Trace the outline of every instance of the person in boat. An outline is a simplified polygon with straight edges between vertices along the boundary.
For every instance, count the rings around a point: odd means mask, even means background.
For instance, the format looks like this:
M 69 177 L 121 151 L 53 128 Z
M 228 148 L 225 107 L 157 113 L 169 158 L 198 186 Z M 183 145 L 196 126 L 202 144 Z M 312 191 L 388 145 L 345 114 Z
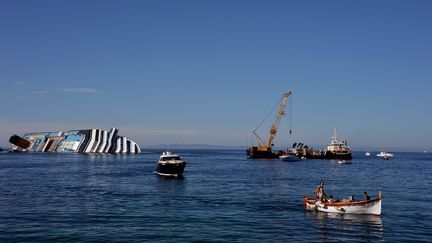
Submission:
M 330 194 L 327 199 L 328 202 L 333 203 L 340 201 L 338 199 L 334 199 L 333 195 L 331 194 Z
M 327 199 L 327 196 L 324 191 L 324 182 L 322 181 L 320 181 L 320 185 L 314 190 L 314 193 L 317 198 L 322 201 L 325 199 Z
M 364 193 L 364 199 L 365 201 L 369 201 L 370 200 L 370 196 L 368 195 L 366 191 Z

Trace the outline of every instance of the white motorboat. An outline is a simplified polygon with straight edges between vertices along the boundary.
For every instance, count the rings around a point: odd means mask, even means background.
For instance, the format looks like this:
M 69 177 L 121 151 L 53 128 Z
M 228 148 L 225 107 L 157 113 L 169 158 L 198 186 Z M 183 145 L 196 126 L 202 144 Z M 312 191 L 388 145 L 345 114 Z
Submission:
M 303 203 L 305 210 L 311 210 L 329 213 L 352 214 L 362 214 L 381 215 L 381 208 L 382 194 L 383 193 L 379 192 L 378 198 L 373 199 L 369 200 L 357 201 L 349 201 L 343 200 L 339 202 L 323 202 L 313 198 L 308 198 L 304 195 Z
M 370 152 L 366 152 L 365 155 L 366 156 L 371 156 L 371 153 Z
M 173 154 L 171 152 L 167 151 L 168 152 L 163 152 L 163 154 L 161 155 L 156 168 L 155 173 L 161 176 L 174 177 L 181 177 L 184 170 L 186 165 L 186 161 L 182 160 L 179 155 Z
M 391 153 L 386 152 L 382 151 L 378 154 L 377 153 L 377 157 L 388 158 L 389 158 L 393 157 L 393 154 Z
M 292 154 L 285 154 L 287 155 L 283 155 L 279 156 L 279 159 L 283 161 L 292 162 L 298 161 L 301 159 L 297 156 Z

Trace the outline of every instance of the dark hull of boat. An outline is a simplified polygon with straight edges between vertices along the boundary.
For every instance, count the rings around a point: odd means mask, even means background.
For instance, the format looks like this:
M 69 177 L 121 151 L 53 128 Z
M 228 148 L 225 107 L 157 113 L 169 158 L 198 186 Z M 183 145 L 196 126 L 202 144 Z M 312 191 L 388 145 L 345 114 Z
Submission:
M 337 154 L 339 153 L 333 153 L 329 151 L 326 151 L 325 155 L 324 153 L 324 159 L 328 159 L 341 160 L 352 160 L 352 156 L 351 153 Z
M 261 151 L 256 148 L 258 147 L 251 147 L 246 151 L 247 153 L 247 157 L 250 159 L 275 159 L 279 158 L 279 156 L 283 155 L 283 153 L 279 151 L 280 152 L 274 152 L 271 150 Z
M 161 176 L 174 177 L 178 177 L 182 175 L 186 165 L 186 162 L 183 162 L 179 163 L 158 163 L 156 168 L 155 173 Z

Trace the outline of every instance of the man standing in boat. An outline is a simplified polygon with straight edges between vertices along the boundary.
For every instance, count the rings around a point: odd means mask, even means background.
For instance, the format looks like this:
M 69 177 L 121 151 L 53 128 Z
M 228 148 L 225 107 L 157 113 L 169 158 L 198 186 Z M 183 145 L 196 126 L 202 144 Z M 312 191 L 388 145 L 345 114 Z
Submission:
M 321 201 L 322 201 L 327 198 L 327 196 L 324 191 L 324 182 L 322 181 L 320 181 L 320 184 L 314 191 L 315 196 Z

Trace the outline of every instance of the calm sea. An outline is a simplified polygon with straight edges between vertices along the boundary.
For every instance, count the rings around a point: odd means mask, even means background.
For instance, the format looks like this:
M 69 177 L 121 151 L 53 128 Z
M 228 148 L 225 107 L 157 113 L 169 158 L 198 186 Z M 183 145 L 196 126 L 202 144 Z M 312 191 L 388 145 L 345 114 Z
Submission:
M 432 153 L 395 153 L 395 158 L 385 161 L 374 156 L 365 157 L 363 153 L 354 153 L 352 164 L 340 164 L 326 160 L 311 160 L 296 162 L 284 162 L 277 160 L 247 160 L 243 151 L 194 150 L 173 150 L 188 161 L 183 179 L 164 179 L 152 173 L 161 150 L 137 155 L 31 154 L 0 153 L 0 242 L 74 242 L 78 241 L 129 242 L 149 241 L 154 242 L 225 241 L 236 242 L 289 242 L 296 241 L 319 242 L 406 242 L 432 242 Z M 326 192 L 342 198 L 352 194 L 359 199 L 366 190 L 374 198 L 381 190 L 383 194 L 382 216 L 365 216 L 335 215 L 303 211 L 302 196 L 310 193 L 320 180 L 324 180 Z

